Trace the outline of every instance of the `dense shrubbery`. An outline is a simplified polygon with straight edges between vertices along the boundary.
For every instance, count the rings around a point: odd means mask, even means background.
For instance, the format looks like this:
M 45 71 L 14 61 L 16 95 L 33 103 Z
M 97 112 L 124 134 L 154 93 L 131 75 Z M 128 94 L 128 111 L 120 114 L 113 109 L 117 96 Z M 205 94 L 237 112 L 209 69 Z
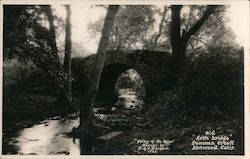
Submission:
M 48 74 L 47 74 L 43 71 L 32 64 L 32 62 L 24 63 L 20 62 L 19 63 L 17 59 L 12 59 L 4 62 L 4 67 L 3 71 L 4 77 L 4 83 L 3 83 L 5 87 L 8 87 L 8 92 L 10 93 L 14 91 L 23 91 L 38 94 L 43 94 L 48 95 L 55 94 L 55 89 L 54 82 L 53 80 L 48 78 Z M 10 86 L 14 86 L 15 88 L 14 90 L 10 89 L 13 88 Z
M 208 52 L 202 54 L 187 65 L 189 69 L 179 80 L 177 85 L 170 90 L 161 93 L 153 99 L 152 107 L 149 113 L 152 119 L 155 124 L 170 120 L 178 122 L 181 120 L 185 120 L 186 116 L 193 115 L 194 120 L 197 116 L 197 119 L 202 118 L 205 120 L 211 120 L 212 117 L 219 118 L 222 112 L 224 114 L 231 114 L 229 117 L 233 116 L 237 121 L 242 120 L 243 100 L 243 50 L 230 47 L 224 47 L 220 49 L 216 48 L 208 48 Z
M 227 46 L 228 47 L 216 48 L 208 48 L 208 53 L 201 55 L 198 60 L 197 67 L 191 72 L 187 76 L 187 81 L 185 85 L 190 87 L 190 89 L 194 91 L 194 101 L 196 101 L 195 105 L 199 104 L 199 105 L 203 104 L 206 108 L 211 109 L 210 106 L 217 106 L 222 109 L 233 110 L 233 111 L 238 110 L 241 112 L 242 103 L 241 103 L 243 96 L 243 61 L 243 50 Z

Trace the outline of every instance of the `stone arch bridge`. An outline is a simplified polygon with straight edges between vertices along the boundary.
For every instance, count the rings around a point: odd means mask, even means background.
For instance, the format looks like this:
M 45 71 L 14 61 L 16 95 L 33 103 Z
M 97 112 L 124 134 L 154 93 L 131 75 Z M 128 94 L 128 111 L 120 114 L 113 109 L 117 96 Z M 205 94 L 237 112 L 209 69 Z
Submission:
M 125 71 L 129 69 L 133 69 L 137 71 L 141 77 L 143 81 L 144 87 L 146 92 L 146 96 L 148 95 L 152 95 L 156 93 L 161 90 L 171 86 L 171 81 L 173 81 L 173 77 L 170 72 L 171 72 L 171 55 L 166 52 L 160 52 L 141 50 L 128 52 L 118 51 L 107 51 L 107 53 L 103 70 L 99 86 L 99 89 L 97 97 L 101 96 L 105 99 L 112 99 L 115 97 L 114 92 L 115 84 L 119 76 Z M 75 86 L 80 92 L 79 88 L 83 89 L 88 76 L 90 73 L 91 69 L 90 69 L 96 55 L 94 54 L 86 58 L 78 57 L 72 59 L 72 73 L 77 82 L 76 82 Z

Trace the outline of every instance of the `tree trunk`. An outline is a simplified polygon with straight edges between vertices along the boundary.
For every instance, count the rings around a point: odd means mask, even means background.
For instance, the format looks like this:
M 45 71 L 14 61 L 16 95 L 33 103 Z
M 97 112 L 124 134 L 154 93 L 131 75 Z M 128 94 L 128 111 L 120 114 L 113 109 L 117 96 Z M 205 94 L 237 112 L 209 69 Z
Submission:
M 41 7 L 44 12 L 48 18 L 49 24 L 50 34 L 49 41 L 53 55 L 55 59 L 55 61 L 56 67 L 60 68 L 60 63 L 58 55 L 58 51 L 56 43 L 56 33 L 54 23 L 54 17 L 52 13 L 52 9 L 50 5 L 46 5 Z
M 66 29 L 65 46 L 65 52 L 64 63 L 63 68 L 64 66 L 64 72 L 66 73 L 67 77 L 67 78 L 65 82 L 65 96 L 67 104 L 70 104 L 72 100 L 72 96 L 71 85 L 72 81 L 71 76 L 71 47 L 72 43 L 71 38 L 71 12 L 70 5 L 66 5 L 66 14 L 67 12 L 66 21 Z
M 85 92 L 82 95 L 80 102 L 80 130 L 83 131 L 87 129 L 92 127 L 94 123 L 93 118 L 93 107 L 95 100 L 96 95 L 99 87 L 99 82 L 104 64 L 106 55 L 106 51 L 108 46 L 109 41 L 109 37 L 111 32 L 114 20 L 115 17 L 119 7 L 120 6 L 116 6 L 112 5 L 108 7 L 107 15 L 106 16 L 101 38 L 99 44 L 98 50 L 94 61 L 92 67 L 92 71 L 87 83 L 87 88 Z
M 186 49 L 188 41 L 191 37 L 193 35 L 197 32 L 209 17 L 209 16 L 213 14 L 218 6 L 216 5 L 211 6 L 207 6 L 207 8 L 200 19 L 195 23 L 195 25 L 190 28 L 189 31 L 187 31 L 183 30 L 183 32 L 181 36 L 180 23 L 180 14 L 182 7 L 181 5 L 172 5 L 171 8 L 172 13 L 171 16 L 171 25 L 170 29 L 171 43 L 173 56 L 176 64 L 178 68 L 185 67 L 180 65 L 185 64 L 186 53 Z
M 213 14 L 217 6 L 208 6 L 206 10 L 203 14 L 201 18 L 196 22 L 194 26 L 193 26 L 187 31 L 183 30 L 181 36 L 181 28 L 180 19 L 181 19 L 180 15 L 182 7 L 181 5 L 172 5 L 171 8 L 172 13 L 171 16 L 171 21 L 170 34 L 172 51 L 174 59 L 174 69 L 176 81 L 185 71 L 186 67 L 186 49 L 188 41 L 191 37 L 191 36 L 195 34 L 205 22 L 209 17 L 212 13 Z
M 186 45 L 181 37 L 180 30 L 180 12 L 182 8 L 182 6 L 180 5 L 174 5 L 172 6 L 171 7 L 171 12 L 172 10 L 171 19 L 170 34 L 172 50 L 175 61 L 184 61 L 185 57 L 185 52 L 186 48 L 184 48 L 185 46 Z

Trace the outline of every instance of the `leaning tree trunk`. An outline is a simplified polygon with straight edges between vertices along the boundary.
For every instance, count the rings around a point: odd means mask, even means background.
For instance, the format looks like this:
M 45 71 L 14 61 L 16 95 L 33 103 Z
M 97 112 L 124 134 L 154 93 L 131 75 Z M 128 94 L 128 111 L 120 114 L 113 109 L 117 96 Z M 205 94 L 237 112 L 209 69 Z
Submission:
M 70 5 L 66 5 L 66 14 L 67 12 L 66 21 L 66 30 L 65 45 L 65 49 L 64 66 L 63 64 L 64 71 L 66 74 L 65 84 L 64 89 L 64 99 L 67 105 L 70 105 L 72 100 L 72 96 L 71 85 L 72 81 L 71 76 L 71 47 L 72 43 L 71 36 L 71 12 Z
M 108 49 L 109 38 L 112 28 L 115 17 L 118 10 L 119 6 L 112 5 L 108 7 L 107 15 L 106 16 L 101 38 L 99 44 L 98 50 L 93 64 L 91 69 L 92 69 L 91 75 L 89 77 L 86 90 L 82 95 L 81 99 L 80 100 L 80 130 L 83 131 L 87 129 L 92 127 L 94 123 L 93 118 L 93 107 L 95 100 L 96 95 L 99 87 L 99 83 L 101 75 L 105 60 L 106 53 L 107 47 Z

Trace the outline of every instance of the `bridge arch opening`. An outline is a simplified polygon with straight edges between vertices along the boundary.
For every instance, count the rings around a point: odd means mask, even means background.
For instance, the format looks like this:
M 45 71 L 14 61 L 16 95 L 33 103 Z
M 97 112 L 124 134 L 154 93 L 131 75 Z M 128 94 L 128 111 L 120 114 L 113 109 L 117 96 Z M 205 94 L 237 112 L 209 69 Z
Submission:
M 144 96 L 145 96 L 145 89 L 142 78 L 138 71 L 131 67 L 124 64 L 115 63 L 105 66 L 103 69 L 102 75 L 100 80 L 98 93 L 96 99 L 96 101 L 113 104 L 117 102 L 121 104 L 122 101 L 118 101 L 121 100 L 126 100 L 122 102 L 128 101 L 127 102 L 127 103 L 128 104 L 124 103 L 126 108 L 138 105 L 138 101 L 142 101 Z M 127 99 L 130 98 L 132 99 Z

